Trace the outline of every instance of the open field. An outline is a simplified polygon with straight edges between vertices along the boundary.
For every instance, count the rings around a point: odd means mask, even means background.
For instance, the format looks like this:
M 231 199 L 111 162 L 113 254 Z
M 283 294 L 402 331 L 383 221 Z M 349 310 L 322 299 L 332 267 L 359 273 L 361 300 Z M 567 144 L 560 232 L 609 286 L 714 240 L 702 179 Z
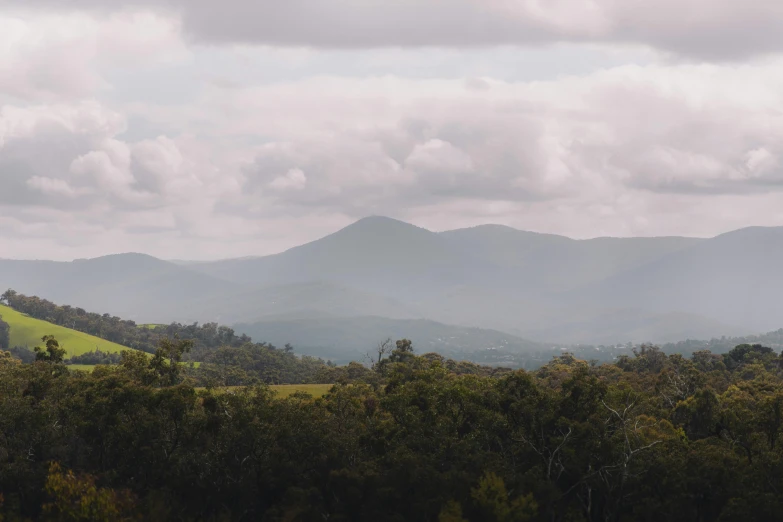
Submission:
M 75 365 L 68 365 L 67 368 L 74 371 L 81 371 L 92 372 L 96 366 L 94 365 L 74 364 Z
M 291 385 L 274 385 L 269 387 L 277 393 L 277 396 L 282 398 L 287 397 L 299 391 L 308 393 L 314 397 L 320 397 L 324 395 L 332 388 L 333 384 L 295 384 Z
M 286 384 L 282 385 L 271 385 L 270 389 L 276 392 L 277 398 L 283 398 L 288 397 L 297 392 L 304 392 L 308 393 L 314 397 L 323 397 L 332 388 L 333 384 Z M 235 390 L 243 388 L 243 386 L 228 386 L 230 387 L 216 388 L 216 389 L 223 392 Z M 203 389 L 205 388 L 197 388 L 197 390 Z
M 0 317 L 10 325 L 10 346 L 25 346 L 31 349 L 42 344 L 41 337 L 45 335 L 54 335 L 61 347 L 65 349 L 68 357 L 81 354 L 99 349 L 105 352 L 117 353 L 130 348 L 114 343 L 80 332 L 40 320 L 31 318 L 4 305 L 0 305 Z
M 167 325 L 161 324 L 142 324 L 138 325 L 139 328 L 153 330 L 159 327 L 164 327 Z

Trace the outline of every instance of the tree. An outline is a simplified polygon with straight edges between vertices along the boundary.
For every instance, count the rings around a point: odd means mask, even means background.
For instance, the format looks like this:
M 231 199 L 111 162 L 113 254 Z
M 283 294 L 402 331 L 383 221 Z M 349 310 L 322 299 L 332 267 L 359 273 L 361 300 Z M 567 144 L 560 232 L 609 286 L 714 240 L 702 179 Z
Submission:
M 391 353 L 388 360 L 393 363 L 404 363 L 410 361 L 414 356 L 414 349 L 411 341 L 407 339 L 404 339 L 396 341 L 396 348 Z
M 76 476 L 72 471 L 63 472 L 58 463 L 51 463 L 49 469 L 49 474 L 46 481 L 46 492 L 53 500 L 43 506 L 44 520 L 61 521 L 108 522 L 133 520 L 130 515 L 133 509 L 133 499 L 129 492 L 119 492 L 106 488 L 100 488 L 96 486 L 94 477 L 87 475 Z
M 477 487 L 471 489 L 472 510 L 476 513 L 476 520 L 500 522 L 526 522 L 535 518 L 538 513 L 538 505 L 531 494 L 521 495 L 513 499 L 510 497 L 503 479 L 496 474 L 488 471 L 481 478 Z M 462 507 L 456 501 L 449 501 L 439 513 L 439 522 L 468 522 L 463 516 Z
M 14 358 L 10 352 L 0 350 L 0 366 L 5 365 L 16 365 L 22 362 L 18 359 Z
M 3 293 L 0 297 L 0 303 L 5 304 L 10 306 L 11 302 L 13 299 L 17 294 L 14 290 L 10 289 L 9 289 Z
M 35 347 L 36 359 L 38 361 L 42 361 L 57 364 L 63 363 L 65 355 L 67 353 L 65 349 L 61 348 L 54 336 L 50 335 L 42 336 L 42 340 L 46 345 L 43 347 Z
M 741 364 L 748 364 L 754 362 L 762 362 L 766 359 L 773 360 L 776 356 L 773 349 L 759 344 L 740 344 L 723 356 L 726 366 L 732 369 Z
M 365 355 L 365 358 L 373 369 L 380 372 L 382 368 L 382 363 L 387 356 L 393 351 L 392 339 L 388 338 L 377 345 L 375 349 L 374 353 L 368 351 Z
M 10 327 L 7 323 L 2 320 L 2 317 L 0 317 L 0 350 L 6 350 L 10 348 Z
M 150 368 L 157 372 L 161 384 L 165 386 L 172 386 L 180 382 L 181 366 L 182 356 L 190 351 L 193 345 L 193 340 L 171 340 L 166 338 L 161 341 L 158 349 L 150 362 Z

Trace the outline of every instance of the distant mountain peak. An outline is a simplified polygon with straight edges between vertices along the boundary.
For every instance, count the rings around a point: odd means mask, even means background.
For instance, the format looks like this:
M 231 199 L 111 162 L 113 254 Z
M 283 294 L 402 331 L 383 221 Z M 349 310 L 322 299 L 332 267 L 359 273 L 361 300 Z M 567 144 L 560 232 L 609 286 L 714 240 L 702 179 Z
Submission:
M 715 239 L 720 238 L 743 237 L 750 237 L 759 238 L 776 236 L 782 234 L 783 234 L 783 226 L 773 227 L 775 226 L 751 226 L 723 233 L 715 237 Z
M 126 252 L 124 253 L 110 254 L 93 258 L 87 259 L 76 259 L 75 261 L 93 260 L 108 259 L 117 259 L 121 258 L 134 259 L 151 259 L 160 260 L 148 254 L 136 252 Z
M 431 236 L 436 234 L 426 229 L 397 219 L 381 216 L 369 216 L 361 219 L 324 238 L 320 241 L 330 238 L 347 237 L 354 237 L 369 240 L 381 239 L 390 235 L 398 236 L 401 235 L 424 235 Z
M 463 231 L 469 231 L 482 232 L 497 233 L 518 234 L 534 236 L 549 236 L 566 237 L 564 236 L 559 236 L 555 234 L 545 233 L 519 229 L 507 225 L 499 224 L 484 224 L 462 229 L 458 229 L 448 232 Z
M 362 218 L 352 224 L 347 226 L 343 230 L 354 227 L 393 227 L 417 229 L 423 229 L 415 225 L 390 217 L 378 215 L 370 215 Z

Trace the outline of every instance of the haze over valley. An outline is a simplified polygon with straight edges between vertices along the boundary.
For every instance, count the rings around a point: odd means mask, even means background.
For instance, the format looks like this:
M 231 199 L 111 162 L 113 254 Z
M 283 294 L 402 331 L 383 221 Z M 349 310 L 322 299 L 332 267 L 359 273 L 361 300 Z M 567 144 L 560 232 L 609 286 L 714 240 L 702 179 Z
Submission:
M 91 310 L 100 310 L 141 323 L 182 322 L 220 322 L 279 345 L 289 342 L 311 354 L 350 357 L 368 345 L 405 333 L 420 342 L 458 354 L 461 340 L 471 328 L 486 331 L 473 349 L 497 349 L 509 344 L 519 351 L 551 344 L 608 344 L 673 341 L 761 333 L 779 328 L 783 279 L 777 275 L 783 259 L 783 228 L 751 227 L 705 239 L 677 237 L 570 239 L 562 236 L 527 232 L 500 225 L 486 225 L 437 233 L 397 220 L 378 216 L 365 218 L 323 238 L 274 255 L 207 262 L 166 261 L 142 254 L 121 254 L 69 262 L 0 260 L 0 287 Z M 440 324 L 437 334 L 423 326 Z M 352 331 L 363 333 L 349 342 Z

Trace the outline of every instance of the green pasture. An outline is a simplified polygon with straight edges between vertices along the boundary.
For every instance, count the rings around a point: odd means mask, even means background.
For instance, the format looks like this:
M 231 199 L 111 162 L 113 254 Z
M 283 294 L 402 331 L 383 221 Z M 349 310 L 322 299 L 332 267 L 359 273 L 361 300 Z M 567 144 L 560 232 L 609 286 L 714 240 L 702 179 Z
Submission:
M 104 352 L 117 353 L 130 348 L 95 337 L 90 335 L 30 317 L 0 304 L 0 316 L 10 327 L 10 346 L 25 346 L 32 350 L 35 346 L 42 346 L 41 338 L 45 335 L 53 335 L 57 340 L 62 348 L 66 349 L 67 357 L 81 354 L 99 349 Z
M 283 398 L 287 397 L 297 392 L 304 392 L 308 393 L 314 397 L 323 397 L 332 388 L 333 384 L 289 384 L 285 385 L 273 385 L 269 387 L 276 392 L 278 397 Z
M 322 397 L 332 388 L 333 384 L 286 384 L 282 385 L 270 385 L 270 389 L 275 392 L 278 398 L 285 398 L 290 396 L 297 392 L 304 392 L 309 394 L 314 397 Z M 228 387 L 216 388 L 214 389 L 220 392 L 230 392 L 234 390 L 238 390 L 244 388 L 244 386 L 230 386 Z M 206 388 L 195 388 L 198 390 L 202 390 Z

